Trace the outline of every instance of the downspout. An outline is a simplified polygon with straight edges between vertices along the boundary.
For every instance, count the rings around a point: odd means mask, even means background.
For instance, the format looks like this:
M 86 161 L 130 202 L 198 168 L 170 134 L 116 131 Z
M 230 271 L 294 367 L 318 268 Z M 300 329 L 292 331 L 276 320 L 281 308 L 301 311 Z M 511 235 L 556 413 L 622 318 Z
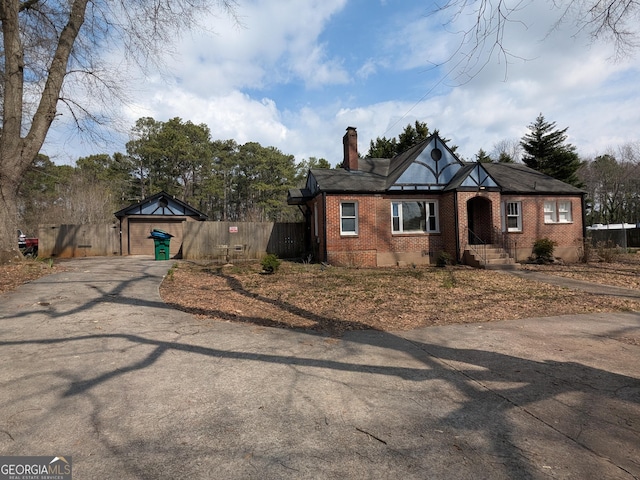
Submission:
M 120 256 L 123 256 L 122 245 L 122 217 L 120 217 L 119 220 L 119 244 Z
M 305 222 L 305 237 L 304 242 L 305 254 L 313 254 L 313 247 L 312 243 L 313 241 L 311 233 L 311 215 L 312 217 L 311 209 L 308 204 L 303 205 L 305 206 L 299 205 L 297 206 L 303 215 Z
M 458 204 L 458 200 L 457 191 L 454 191 L 454 216 L 455 220 L 454 224 L 456 243 L 455 241 L 456 252 L 456 256 L 457 262 L 461 262 L 460 252 L 459 231 L 459 221 Z
M 323 204 L 323 245 L 324 243 L 323 252 L 323 256 L 325 263 L 328 259 L 327 252 L 327 211 L 326 192 L 322 192 Z

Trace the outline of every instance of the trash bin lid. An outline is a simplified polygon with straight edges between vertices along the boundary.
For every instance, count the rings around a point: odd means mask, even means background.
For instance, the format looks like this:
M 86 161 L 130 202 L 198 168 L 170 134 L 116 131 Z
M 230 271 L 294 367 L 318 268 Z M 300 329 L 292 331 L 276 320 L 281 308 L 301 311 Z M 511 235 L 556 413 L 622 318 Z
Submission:
M 151 238 L 169 239 L 173 237 L 173 235 L 169 234 L 169 233 L 159 229 L 153 229 L 151 232 Z

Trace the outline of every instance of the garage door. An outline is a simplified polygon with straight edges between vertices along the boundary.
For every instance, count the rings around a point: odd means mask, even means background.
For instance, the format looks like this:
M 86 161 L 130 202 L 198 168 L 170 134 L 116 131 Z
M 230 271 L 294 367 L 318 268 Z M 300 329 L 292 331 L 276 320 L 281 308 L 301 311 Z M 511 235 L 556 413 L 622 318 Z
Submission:
M 146 219 L 142 219 L 138 220 L 129 218 L 129 255 L 155 255 L 154 239 L 149 238 L 150 232 L 154 229 L 160 229 L 174 236 L 170 242 L 170 253 L 171 257 L 177 254 L 182 243 L 183 233 L 183 219 L 169 220 L 164 218 L 156 220 Z

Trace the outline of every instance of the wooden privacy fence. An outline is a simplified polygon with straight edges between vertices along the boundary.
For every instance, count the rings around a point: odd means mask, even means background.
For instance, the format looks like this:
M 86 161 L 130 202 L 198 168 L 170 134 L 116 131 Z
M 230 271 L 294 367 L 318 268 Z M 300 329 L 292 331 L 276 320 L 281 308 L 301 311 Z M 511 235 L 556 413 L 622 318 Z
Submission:
M 268 253 L 272 253 L 281 258 L 294 258 L 302 256 L 305 252 L 305 225 L 301 223 L 245 222 L 189 222 L 184 225 L 184 232 L 182 250 L 183 259 L 199 260 L 206 259 L 210 260 L 229 261 L 240 259 L 259 259 Z
M 209 260 L 230 261 L 242 259 L 260 259 L 268 253 L 273 253 L 282 258 L 296 258 L 305 255 L 305 225 L 300 223 L 244 222 L 183 222 L 182 258 L 194 260 Z M 38 230 L 39 245 L 38 256 L 44 258 L 53 257 L 66 258 L 77 257 L 121 255 L 119 226 L 115 224 L 91 224 L 87 225 L 41 225 Z
M 86 225 L 48 225 L 40 226 L 38 230 L 38 256 L 43 258 L 56 257 L 63 258 L 97 256 L 107 256 L 120 255 L 120 249 L 118 225 L 112 224 L 90 224 Z

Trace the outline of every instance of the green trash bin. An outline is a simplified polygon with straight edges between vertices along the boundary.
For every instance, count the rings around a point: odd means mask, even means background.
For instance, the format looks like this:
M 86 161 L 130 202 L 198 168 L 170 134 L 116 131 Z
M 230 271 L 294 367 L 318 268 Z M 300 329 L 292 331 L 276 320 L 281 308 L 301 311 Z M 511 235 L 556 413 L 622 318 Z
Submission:
M 170 260 L 170 238 L 163 239 L 154 237 L 155 251 L 155 260 Z

